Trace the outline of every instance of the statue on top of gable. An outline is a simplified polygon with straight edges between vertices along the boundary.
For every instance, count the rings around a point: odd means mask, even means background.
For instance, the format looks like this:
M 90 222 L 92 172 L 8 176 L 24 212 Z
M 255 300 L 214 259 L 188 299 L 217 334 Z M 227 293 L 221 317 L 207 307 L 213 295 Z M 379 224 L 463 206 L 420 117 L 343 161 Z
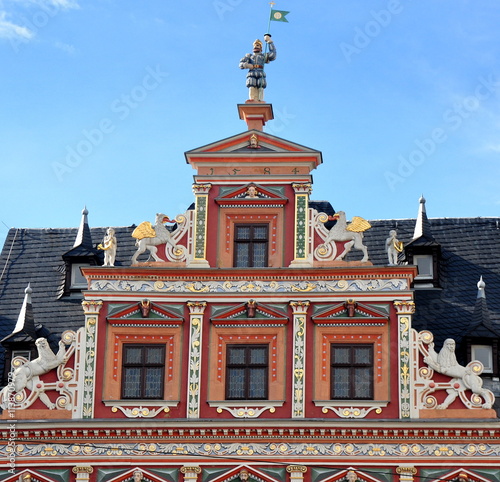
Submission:
M 261 40 L 257 39 L 253 44 L 253 53 L 246 54 L 240 61 L 239 65 L 240 69 L 248 69 L 246 80 L 246 85 L 249 89 L 249 100 L 264 102 L 264 90 L 267 86 L 266 75 L 264 71 L 264 64 L 268 63 L 276 59 L 276 49 L 270 34 L 265 34 L 264 39 L 269 49 L 269 52 L 263 54 L 263 44 Z

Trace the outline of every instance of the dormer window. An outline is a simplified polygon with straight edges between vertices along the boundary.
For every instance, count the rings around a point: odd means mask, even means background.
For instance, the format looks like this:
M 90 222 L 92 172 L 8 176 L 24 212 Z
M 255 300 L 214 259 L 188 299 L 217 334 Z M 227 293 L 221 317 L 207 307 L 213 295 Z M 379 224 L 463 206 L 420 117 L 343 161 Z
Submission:
M 91 265 L 87 263 L 73 263 L 71 266 L 71 280 L 70 289 L 77 289 L 79 290 L 88 288 L 88 284 L 86 279 L 81 272 L 80 268 L 84 267 L 88 267 Z
M 414 264 L 418 267 L 418 274 L 416 278 L 420 280 L 428 279 L 431 280 L 434 278 L 433 259 L 433 255 L 421 254 L 419 255 L 414 255 L 413 260 Z
M 480 361 L 484 367 L 483 373 L 493 373 L 493 347 L 490 345 L 482 345 L 472 344 L 471 347 L 471 359 Z

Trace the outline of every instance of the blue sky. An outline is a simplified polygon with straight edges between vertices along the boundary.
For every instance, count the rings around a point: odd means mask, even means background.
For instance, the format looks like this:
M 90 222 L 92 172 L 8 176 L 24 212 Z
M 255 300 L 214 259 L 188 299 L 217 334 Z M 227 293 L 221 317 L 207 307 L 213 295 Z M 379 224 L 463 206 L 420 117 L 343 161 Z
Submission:
M 0 76 L 0 240 L 4 240 L 8 227 L 77 227 L 83 206 L 87 204 L 91 226 L 122 226 L 153 219 L 160 210 L 172 217 L 183 212 L 193 200 L 191 187 L 194 171 L 186 164 L 183 152 L 244 131 L 247 127 L 238 117 L 236 105 L 246 100 L 245 72 L 238 69 L 239 60 L 266 31 L 270 5 L 264 0 L 167 1 L 163 0 L 0 0 L 0 52 L 3 67 Z M 274 8 L 289 11 L 289 23 L 273 22 L 270 29 L 278 51 L 278 59 L 267 67 L 266 100 L 274 105 L 275 119 L 266 126 L 267 132 L 322 151 L 324 164 L 314 171 L 313 200 L 329 200 L 336 210 L 368 219 L 407 218 L 417 215 L 418 199 L 423 192 L 430 217 L 498 216 L 500 212 L 500 5 L 497 0 L 382 0 L 318 1 L 278 0 Z

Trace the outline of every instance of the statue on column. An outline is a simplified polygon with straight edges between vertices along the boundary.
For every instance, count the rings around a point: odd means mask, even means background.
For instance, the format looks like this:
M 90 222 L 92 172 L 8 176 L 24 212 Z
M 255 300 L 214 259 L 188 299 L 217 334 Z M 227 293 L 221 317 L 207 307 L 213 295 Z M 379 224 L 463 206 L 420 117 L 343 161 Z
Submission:
M 268 63 L 276 59 L 276 49 L 270 34 L 265 34 L 264 39 L 269 49 L 269 53 L 262 53 L 263 42 L 257 38 L 253 44 L 253 53 L 246 54 L 241 60 L 239 64 L 240 69 L 249 69 L 246 79 L 246 85 L 249 89 L 249 100 L 264 102 L 264 90 L 267 85 L 266 78 L 266 74 L 264 71 L 264 64 Z

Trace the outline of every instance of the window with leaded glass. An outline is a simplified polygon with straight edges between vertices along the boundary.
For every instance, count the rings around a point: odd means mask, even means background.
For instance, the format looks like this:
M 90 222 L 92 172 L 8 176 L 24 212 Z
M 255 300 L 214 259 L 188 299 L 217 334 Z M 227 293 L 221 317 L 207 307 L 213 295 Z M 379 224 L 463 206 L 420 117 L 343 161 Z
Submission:
M 235 224 L 234 239 L 234 267 L 267 267 L 268 263 L 268 224 Z
M 357 344 L 353 345 L 341 344 L 331 344 L 331 399 L 368 400 L 373 399 L 373 345 L 365 344 Z
M 239 345 L 227 345 L 226 360 L 226 400 L 268 400 L 268 345 Z
M 122 399 L 163 399 L 164 385 L 165 345 L 146 344 L 145 345 L 123 344 L 122 390 Z

